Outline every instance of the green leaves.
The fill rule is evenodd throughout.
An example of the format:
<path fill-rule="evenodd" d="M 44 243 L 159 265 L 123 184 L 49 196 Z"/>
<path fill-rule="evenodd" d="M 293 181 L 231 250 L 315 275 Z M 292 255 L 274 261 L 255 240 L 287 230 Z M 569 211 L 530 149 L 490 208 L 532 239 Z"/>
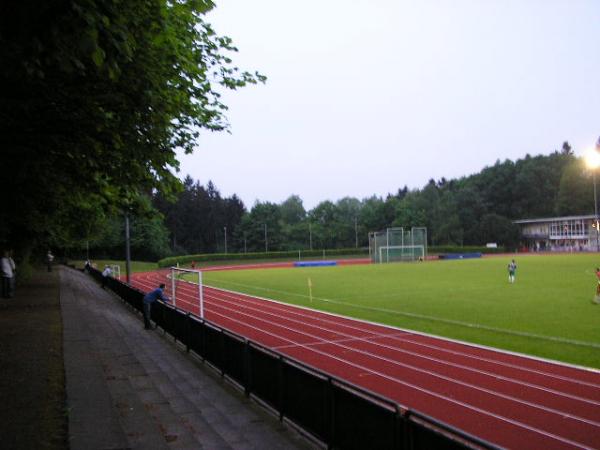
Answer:
<path fill-rule="evenodd" d="M 0 60 L 3 66 L 0 77 L 0 146 L 7 153 L 2 169 L 9 173 L 27 173 L 27 180 L 0 179 L 0 187 L 10 199 L 0 213 L 0 222 L 8 224 L 0 234 L 0 242 L 8 240 L 48 239 L 50 229 L 64 227 L 63 214 L 68 207 L 77 210 L 81 205 L 69 199 L 95 195 L 106 212 L 124 207 L 130 199 L 153 190 L 175 192 L 178 188 L 176 150 L 192 153 L 201 130 L 227 130 L 226 107 L 221 101 L 220 89 L 234 89 L 266 80 L 261 74 L 241 71 L 233 65 L 231 54 L 236 51 L 230 38 L 218 36 L 201 16 L 215 5 L 211 0 L 59 0 L 51 2 L 24 0 L 11 3 L 0 16 Z"/>

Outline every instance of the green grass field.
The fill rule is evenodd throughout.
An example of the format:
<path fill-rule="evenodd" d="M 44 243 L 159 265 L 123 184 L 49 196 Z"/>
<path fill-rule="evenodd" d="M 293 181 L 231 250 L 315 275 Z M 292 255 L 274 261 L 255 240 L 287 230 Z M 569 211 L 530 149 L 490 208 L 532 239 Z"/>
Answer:
<path fill-rule="evenodd" d="M 210 285 L 408 329 L 600 369 L 600 305 L 593 304 L 596 284 L 594 268 L 600 265 L 599 255 L 579 254 L 542 256 L 517 255 L 517 283 L 509 285 L 506 267 L 511 257 L 493 257 L 469 260 L 310 268 L 275 269 L 204 272 L 204 283 Z M 312 303 L 309 296 L 308 278 L 312 281 Z"/>

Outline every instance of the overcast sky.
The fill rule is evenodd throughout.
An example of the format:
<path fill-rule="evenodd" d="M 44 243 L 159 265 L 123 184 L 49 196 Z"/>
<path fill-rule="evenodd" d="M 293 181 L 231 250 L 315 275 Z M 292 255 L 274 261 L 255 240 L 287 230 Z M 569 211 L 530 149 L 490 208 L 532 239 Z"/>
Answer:
<path fill-rule="evenodd" d="M 321 201 L 352 197 L 384 196 L 406 185 L 411 189 L 423 187 L 430 178 L 456 178 L 475 173 L 499 160 L 551 153 L 567 139 L 579 156 L 600 137 L 600 0 L 574 0 L 412 0 L 217 0 L 217 8 L 206 17 L 219 34 L 231 37 L 240 51 L 233 58 L 241 69 L 259 71 L 268 77 L 267 85 L 247 87 L 224 96 L 232 134 L 205 132 L 192 156 L 181 157 L 181 176 L 189 175 L 204 184 L 211 179 L 225 197 L 236 193 L 250 209 L 256 200 L 280 203 L 294 193 L 300 196 L 309 210 Z"/>

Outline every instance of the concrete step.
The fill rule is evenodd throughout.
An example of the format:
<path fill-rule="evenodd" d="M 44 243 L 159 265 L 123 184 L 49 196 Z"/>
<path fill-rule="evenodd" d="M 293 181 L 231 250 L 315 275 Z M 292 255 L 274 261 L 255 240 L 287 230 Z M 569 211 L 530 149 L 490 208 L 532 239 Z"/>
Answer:
<path fill-rule="evenodd" d="M 65 349 L 72 347 L 69 366 L 67 384 L 70 378 L 77 386 L 71 388 L 75 394 L 74 401 L 88 397 L 89 406 L 87 411 L 81 411 L 72 419 L 88 425 L 100 405 L 103 426 L 96 430 L 89 430 L 91 434 L 86 444 L 104 439 L 107 445 L 99 447 L 91 445 L 71 448 L 92 448 L 253 449 L 313 448 L 311 444 L 221 379 L 216 372 L 202 364 L 174 343 L 174 339 L 159 330 L 144 330 L 141 318 L 112 293 L 103 290 L 86 274 L 64 269 L 62 275 L 64 288 L 61 292 L 61 302 L 64 293 L 63 318 L 65 325 Z M 73 441 L 83 441 L 76 426 Z M 89 383 L 90 389 L 84 388 L 84 381 Z M 80 366 L 80 361 L 88 361 Z"/>

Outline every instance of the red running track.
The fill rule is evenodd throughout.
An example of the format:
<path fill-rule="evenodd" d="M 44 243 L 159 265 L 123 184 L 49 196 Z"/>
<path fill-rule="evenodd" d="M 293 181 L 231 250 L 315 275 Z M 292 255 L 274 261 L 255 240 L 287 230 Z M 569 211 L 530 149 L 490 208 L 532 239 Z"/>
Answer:
<path fill-rule="evenodd" d="M 404 407 L 416 410 L 502 447 L 518 449 L 600 449 L 600 371 L 582 369 L 451 341 L 396 328 L 356 320 L 209 287 L 204 287 L 204 312 L 207 320 L 321 370 L 394 400 Z M 178 283 L 177 307 L 199 314 L 197 285 Z M 168 270 L 134 275 L 132 285 L 147 292 L 165 281 L 169 293 Z"/>

